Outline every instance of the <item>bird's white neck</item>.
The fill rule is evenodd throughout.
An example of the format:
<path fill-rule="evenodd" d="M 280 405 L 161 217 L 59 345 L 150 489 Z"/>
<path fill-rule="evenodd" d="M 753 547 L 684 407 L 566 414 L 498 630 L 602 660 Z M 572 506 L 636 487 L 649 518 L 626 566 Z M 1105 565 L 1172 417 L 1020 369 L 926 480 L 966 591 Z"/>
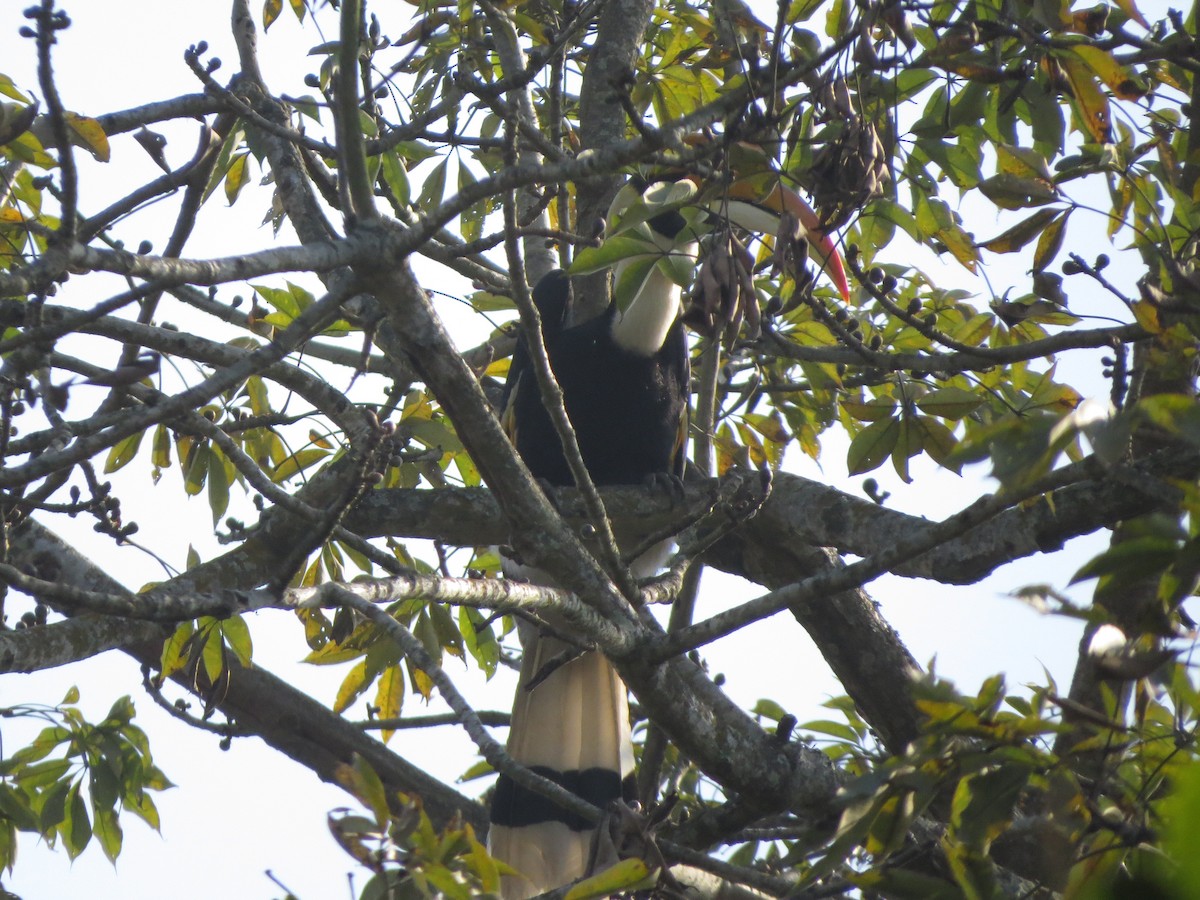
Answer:
<path fill-rule="evenodd" d="M 626 309 L 616 313 L 611 326 L 614 342 L 623 349 L 642 356 L 651 356 L 661 349 L 669 332 L 680 312 L 681 289 L 656 265 L 650 272 L 637 295 Z M 618 263 L 616 275 L 620 277 L 621 267 Z"/>

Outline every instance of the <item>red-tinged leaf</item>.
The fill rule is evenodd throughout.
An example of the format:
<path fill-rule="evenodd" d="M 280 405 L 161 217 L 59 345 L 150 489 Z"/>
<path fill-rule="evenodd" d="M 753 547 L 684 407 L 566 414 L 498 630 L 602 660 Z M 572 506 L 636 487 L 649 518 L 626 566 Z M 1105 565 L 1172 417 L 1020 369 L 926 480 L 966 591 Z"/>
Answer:
<path fill-rule="evenodd" d="M 1026 246 L 1029 242 L 1043 234 L 1046 229 L 1056 218 L 1062 214 L 1062 210 L 1044 209 L 1039 210 L 994 238 L 980 244 L 981 248 L 998 254 L 1015 252 Z"/>
<path fill-rule="evenodd" d="M 1059 62 L 1070 84 L 1074 97 L 1073 105 L 1082 127 L 1097 143 L 1106 144 L 1111 142 L 1111 117 L 1109 101 L 1100 88 L 1096 78 L 1089 67 L 1078 57 L 1072 54 L 1065 54 L 1059 57 Z"/>
<path fill-rule="evenodd" d="M 1112 56 L 1109 52 L 1088 44 L 1080 44 L 1072 50 L 1084 63 L 1092 71 L 1110 88 L 1119 99 L 1130 101 L 1141 99 L 1147 92 L 1146 87 Z"/>
<path fill-rule="evenodd" d="M 847 459 L 848 474 L 855 475 L 871 471 L 879 466 L 895 447 L 899 436 L 900 427 L 897 419 L 891 418 L 870 424 L 854 437 L 848 450 Z"/>

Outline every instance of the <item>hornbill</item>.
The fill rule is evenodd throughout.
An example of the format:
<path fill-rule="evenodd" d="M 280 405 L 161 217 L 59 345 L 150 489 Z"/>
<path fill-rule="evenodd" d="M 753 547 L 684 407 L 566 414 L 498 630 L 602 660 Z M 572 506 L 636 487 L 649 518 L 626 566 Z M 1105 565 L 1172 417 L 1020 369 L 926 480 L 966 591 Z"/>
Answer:
<path fill-rule="evenodd" d="M 535 287 L 532 295 L 542 321 L 544 343 L 588 472 L 595 485 L 633 485 L 684 475 L 690 384 L 689 354 L 681 310 L 681 290 L 668 267 L 696 262 L 699 237 L 713 229 L 714 214 L 756 232 L 774 232 L 785 214 L 798 221 L 844 296 L 847 292 L 840 259 L 811 209 L 796 195 L 777 186 L 766 194 L 735 182 L 716 204 L 701 203 L 691 181 L 646 183 L 630 179 L 614 200 L 609 219 L 626 212 L 654 258 L 623 258 L 613 266 L 614 297 L 604 313 L 580 324 L 572 321 L 571 279 L 564 271 L 549 272 Z M 524 652 L 507 745 L 509 756 L 602 809 L 616 799 L 633 800 L 635 784 L 626 687 L 608 660 L 597 650 L 571 656 L 567 644 L 523 621 L 519 629 Z M 492 798 L 489 842 L 490 852 L 520 874 L 502 878 L 502 896 L 523 899 L 586 875 L 594 826 L 501 775 Z M 504 391 L 502 416 L 507 433 L 533 476 L 552 486 L 571 486 L 574 482 L 557 433 L 545 409 L 523 338 L 514 353 Z M 633 564 L 634 577 L 649 576 L 664 563 L 668 546 L 649 552 Z M 505 574 L 537 581 L 545 576 L 506 559 Z M 561 657 L 571 659 L 546 674 L 541 670 Z"/>

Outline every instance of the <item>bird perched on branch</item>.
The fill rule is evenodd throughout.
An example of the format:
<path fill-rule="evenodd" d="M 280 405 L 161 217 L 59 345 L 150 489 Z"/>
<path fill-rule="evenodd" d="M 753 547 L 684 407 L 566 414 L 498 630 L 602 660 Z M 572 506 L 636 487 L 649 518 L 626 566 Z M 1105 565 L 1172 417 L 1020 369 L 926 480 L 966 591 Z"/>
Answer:
<path fill-rule="evenodd" d="M 734 182 L 717 198 L 704 198 L 690 179 L 647 184 L 632 179 L 619 192 L 609 213 L 610 235 L 602 246 L 578 254 L 575 272 L 612 268 L 613 297 L 605 312 L 585 322 L 574 322 L 571 278 L 562 270 L 548 273 L 532 293 L 542 321 L 543 340 L 589 475 L 596 485 L 635 485 L 665 478 L 683 478 L 691 375 L 679 286 L 688 279 L 704 237 L 731 221 L 751 231 L 774 233 L 783 218 L 798 222 L 844 296 L 847 292 L 840 258 L 811 209 L 796 195 L 778 186 L 768 190 Z M 507 746 L 509 755 L 517 762 L 554 781 L 601 809 L 618 799 L 633 800 L 633 759 L 626 688 L 610 662 L 597 650 L 572 654 L 570 645 L 524 621 L 520 632 L 524 653 Z M 493 797 L 489 838 L 490 851 L 520 874 L 502 879 L 504 898 L 525 898 L 587 875 L 593 824 L 501 775 Z M 575 483 L 559 437 L 544 406 L 527 346 L 522 338 L 513 357 L 504 393 L 503 424 L 532 475 L 552 486 L 569 486 Z M 652 559 L 644 557 L 633 566 L 636 578 L 650 575 L 665 561 L 667 547 Z M 537 581 L 545 576 L 506 561 L 505 572 Z M 546 672 L 547 663 L 570 659 Z"/>

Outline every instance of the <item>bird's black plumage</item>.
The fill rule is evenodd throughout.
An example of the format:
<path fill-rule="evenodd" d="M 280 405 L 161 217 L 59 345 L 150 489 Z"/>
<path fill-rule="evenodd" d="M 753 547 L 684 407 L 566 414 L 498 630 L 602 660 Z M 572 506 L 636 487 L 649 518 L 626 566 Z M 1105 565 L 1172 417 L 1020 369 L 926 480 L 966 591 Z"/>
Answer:
<path fill-rule="evenodd" d="M 621 346 L 614 335 L 615 303 L 601 316 L 579 324 L 571 323 L 571 282 L 565 272 L 553 271 L 539 281 L 532 296 L 542 319 L 543 340 L 586 466 L 593 482 L 599 485 L 640 484 L 655 476 L 683 475 L 689 383 L 689 365 L 685 331 L 678 314 L 678 294 L 672 289 L 651 299 L 661 316 L 652 335 L 666 334 L 660 347 L 642 354 Z M 523 661 L 508 743 L 513 759 L 602 809 L 618 799 L 633 800 L 635 789 L 626 689 L 609 661 L 594 650 L 561 663 L 574 647 L 525 623 L 522 627 Z M 501 880 L 505 900 L 528 897 L 583 875 L 588 870 L 593 824 L 501 774 L 492 798 L 489 845 L 495 855 L 521 874 Z M 522 337 L 515 350 L 505 387 L 503 413 L 506 430 L 532 475 L 552 485 L 568 486 L 574 483 L 559 436 L 546 412 L 527 344 Z M 541 675 L 544 665 L 557 666 L 548 676 Z M 519 574 L 537 580 L 537 574 L 524 570 Z"/>
<path fill-rule="evenodd" d="M 542 278 L 533 292 L 543 323 L 543 335 L 553 372 L 563 392 L 565 405 L 591 478 L 598 485 L 640 484 L 656 475 L 682 476 L 690 373 L 685 330 L 677 317 L 660 349 L 647 357 L 620 347 L 611 335 L 615 306 L 587 322 L 568 326 L 571 308 L 569 276 L 557 269 Z M 534 476 L 558 487 L 574 484 L 560 440 L 543 405 L 527 347 L 522 338 L 515 351 L 505 389 L 505 422 L 517 450 Z"/>

